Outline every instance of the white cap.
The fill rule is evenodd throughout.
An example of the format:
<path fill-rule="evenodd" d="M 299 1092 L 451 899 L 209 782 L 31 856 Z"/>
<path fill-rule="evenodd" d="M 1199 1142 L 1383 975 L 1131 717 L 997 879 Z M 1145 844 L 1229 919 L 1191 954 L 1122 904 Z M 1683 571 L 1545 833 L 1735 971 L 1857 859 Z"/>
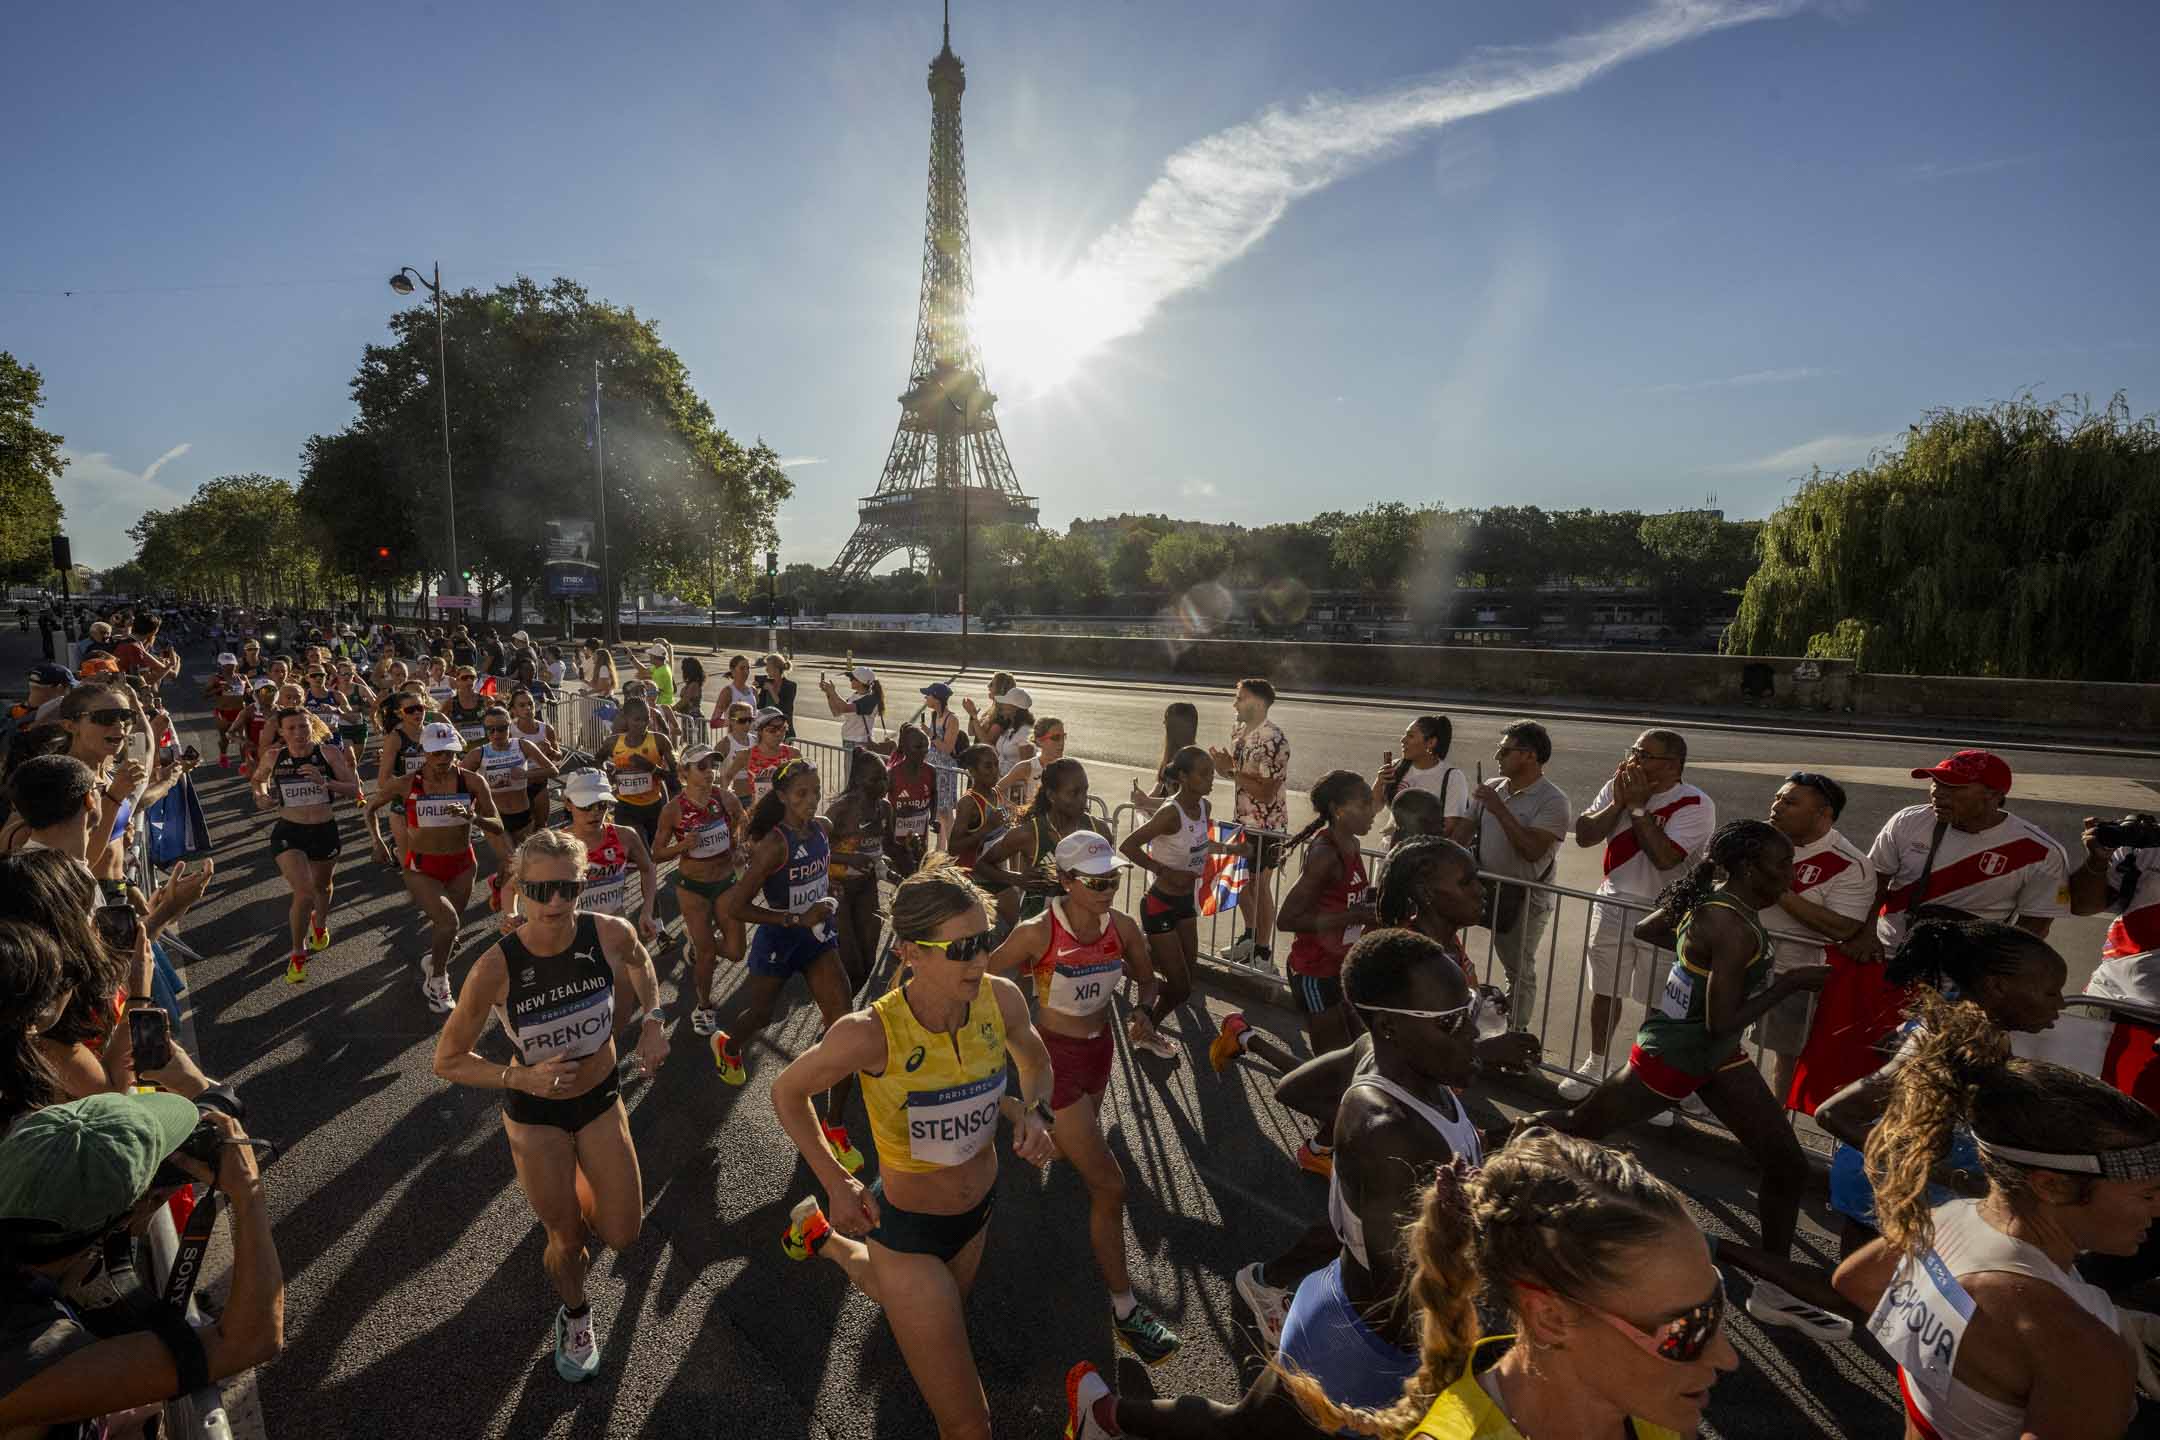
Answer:
<path fill-rule="evenodd" d="M 647 648 L 647 657 L 653 659 L 664 659 L 667 654 L 665 644 L 655 643 Z"/>
<path fill-rule="evenodd" d="M 510 638 L 514 641 L 529 643 L 531 638 L 527 631 L 521 629 L 513 632 Z"/>
<path fill-rule="evenodd" d="M 679 764 L 684 767 L 694 766 L 698 761 L 718 754 L 716 748 L 708 744 L 698 743 L 691 746 L 679 756 Z"/>
<path fill-rule="evenodd" d="M 238 658 L 233 652 L 220 652 L 216 657 L 216 663 L 221 666 L 238 664 Z"/>
<path fill-rule="evenodd" d="M 581 808 L 616 799 L 616 795 L 605 774 L 599 770 L 589 769 L 575 772 L 565 781 L 563 793 L 566 801 Z"/>
<path fill-rule="evenodd" d="M 785 723 L 786 717 L 778 708 L 767 707 L 756 711 L 752 718 L 753 730 L 760 729 L 771 723 Z"/>
<path fill-rule="evenodd" d="M 420 743 L 423 752 L 434 753 L 449 751 L 463 751 L 466 747 L 463 738 L 455 726 L 444 722 L 423 725 Z"/>
<path fill-rule="evenodd" d="M 867 665 L 859 664 L 854 667 L 850 673 L 855 680 L 866 686 L 873 685 L 877 679 L 874 670 Z"/>
<path fill-rule="evenodd" d="M 1108 839 L 1091 830 L 1081 830 L 1068 835 L 1058 843 L 1055 853 L 1055 862 L 1060 872 L 1075 872 L 1088 875 L 1110 875 L 1129 867 L 1129 863 L 1118 855 Z"/>
<path fill-rule="evenodd" d="M 996 704 L 1024 710 L 1032 710 L 1032 695 L 1023 688 L 1015 686 L 995 698 Z"/>

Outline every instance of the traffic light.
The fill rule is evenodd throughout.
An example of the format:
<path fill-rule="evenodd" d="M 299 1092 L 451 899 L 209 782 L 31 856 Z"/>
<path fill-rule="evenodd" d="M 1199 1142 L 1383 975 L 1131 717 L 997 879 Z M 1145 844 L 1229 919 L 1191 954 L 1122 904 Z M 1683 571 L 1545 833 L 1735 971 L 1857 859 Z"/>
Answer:
<path fill-rule="evenodd" d="M 392 547 L 385 545 L 377 545 L 370 548 L 368 555 L 369 570 L 378 575 L 388 576 L 397 573 L 398 567 L 396 555 Z"/>
<path fill-rule="evenodd" d="M 767 550 L 766 555 L 766 572 L 769 577 L 777 575 L 778 568 L 777 559 L 777 550 Z"/>

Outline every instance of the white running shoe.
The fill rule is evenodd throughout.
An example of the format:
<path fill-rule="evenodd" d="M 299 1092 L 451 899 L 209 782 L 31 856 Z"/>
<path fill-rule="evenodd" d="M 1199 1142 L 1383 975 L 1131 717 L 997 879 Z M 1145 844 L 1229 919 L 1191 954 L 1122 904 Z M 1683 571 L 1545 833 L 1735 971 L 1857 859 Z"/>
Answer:
<path fill-rule="evenodd" d="M 1253 1313 L 1267 1353 L 1271 1355 L 1278 1349 L 1292 1296 L 1292 1291 L 1271 1286 L 1265 1282 L 1261 1263 L 1255 1262 L 1238 1270 L 1233 1277 L 1236 1291 Z"/>
<path fill-rule="evenodd" d="M 1657 1128 L 1664 1129 L 1672 1128 L 1677 1122 L 1677 1117 L 1673 1109 L 1668 1108 L 1659 1111 L 1651 1117 L 1648 1123 Z"/>
<path fill-rule="evenodd" d="M 1229 963 L 1244 965 L 1252 963 L 1257 946 L 1255 937 L 1248 931 L 1234 942 L 1224 954 L 1223 958 Z"/>
<path fill-rule="evenodd" d="M 574 1320 L 568 1316 L 566 1308 L 558 1308 L 555 1326 L 555 1365 L 560 1377 L 569 1382 L 578 1383 L 591 1379 L 599 1367 L 600 1353 L 589 1309 L 584 1316 Z"/>
<path fill-rule="evenodd" d="M 421 983 L 421 992 L 431 1009 L 437 1013 L 449 1013 L 454 1007 L 454 997 L 447 974 L 443 975 L 424 974 Z"/>
<path fill-rule="evenodd" d="M 1850 1320 L 1804 1301 L 1772 1282 L 1757 1278 L 1746 1301 L 1746 1309 L 1749 1315 L 1763 1324 L 1795 1329 L 1808 1338 L 1824 1345 L 1851 1339 L 1853 1328 Z"/>
<path fill-rule="evenodd" d="M 698 1007 L 692 1010 L 690 1018 L 693 1033 L 699 1036 L 710 1036 L 717 1028 L 717 1012 L 710 1007 Z"/>
<path fill-rule="evenodd" d="M 1556 1087 L 1559 1098 L 1572 1104 L 1586 1099 L 1602 1081 L 1605 1075 L 1605 1066 L 1601 1057 L 1592 1056 L 1572 1073 L 1558 1082 Z"/>
<path fill-rule="evenodd" d="M 1181 1052 L 1174 1042 L 1165 1037 L 1156 1026 L 1143 1015 L 1138 1015 L 1136 1024 L 1128 1029 L 1128 1040 L 1131 1045 L 1164 1059 L 1176 1060 Z"/>

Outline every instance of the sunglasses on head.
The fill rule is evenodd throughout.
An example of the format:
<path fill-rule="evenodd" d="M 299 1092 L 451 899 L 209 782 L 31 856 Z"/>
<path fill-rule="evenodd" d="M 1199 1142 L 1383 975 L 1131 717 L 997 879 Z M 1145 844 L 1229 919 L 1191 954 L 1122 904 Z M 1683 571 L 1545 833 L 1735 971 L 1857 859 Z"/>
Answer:
<path fill-rule="evenodd" d="M 1068 875 L 1070 880 L 1093 892 L 1106 893 L 1116 890 L 1120 883 L 1120 877 L 1113 875 L 1100 876 L 1076 873 Z"/>
<path fill-rule="evenodd" d="M 1439 1011 L 1416 1010 L 1360 1004 L 1357 1008 L 1369 1014 L 1383 1014 L 1436 1022 L 1444 1034 L 1455 1034 L 1466 1026 L 1473 1026 L 1483 1007 L 1483 996 L 1479 990 L 1473 988 L 1465 1005 Z"/>
<path fill-rule="evenodd" d="M 1585 1301 L 1573 1302 L 1594 1313 L 1646 1353 L 1677 1363 L 1688 1363 L 1699 1359 L 1720 1330 L 1727 1302 L 1722 1275 L 1718 1277 L 1715 1290 L 1706 1300 L 1646 1330 L 1621 1316 Z M 1521 1289 L 1553 1294 L 1549 1288 L 1518 1281 Z"/>
<path fill-rule="evenodd" d="M 581 893 L 582 881 L 572 880 L 530 880 L 521 882 L 521 889 L 526 896 L 535 902 L 545 904 L 557 899 L 574 899 Z"/>
<path fill-rule="evenodd" d="M 994 948 L 988 931 L 948 941 L 920 940 L 909 942 L 924 948 L 943 951 L 946 958 L 956 963 L 967 964 L 979 955 L 986 954 Z"/>

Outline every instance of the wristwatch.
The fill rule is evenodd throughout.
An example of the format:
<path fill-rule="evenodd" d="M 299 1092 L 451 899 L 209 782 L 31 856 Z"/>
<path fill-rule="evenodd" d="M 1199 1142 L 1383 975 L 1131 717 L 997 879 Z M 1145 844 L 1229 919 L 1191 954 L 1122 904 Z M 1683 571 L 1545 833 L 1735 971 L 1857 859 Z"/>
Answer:
<path fill-rule="evenodd" d="M 1034 1113 L 1046 1129 L 1054 1127 L 1054 1114 L 1046 1100 L 1037 1099 L 1033 1108 Z"/>
<path fill-rule="evenodd" d="M 1644 806 L 1631 806 L 1628 812 L 1630 819 L 1636 819 L 1643 818 L 1647 812 Z"/>

